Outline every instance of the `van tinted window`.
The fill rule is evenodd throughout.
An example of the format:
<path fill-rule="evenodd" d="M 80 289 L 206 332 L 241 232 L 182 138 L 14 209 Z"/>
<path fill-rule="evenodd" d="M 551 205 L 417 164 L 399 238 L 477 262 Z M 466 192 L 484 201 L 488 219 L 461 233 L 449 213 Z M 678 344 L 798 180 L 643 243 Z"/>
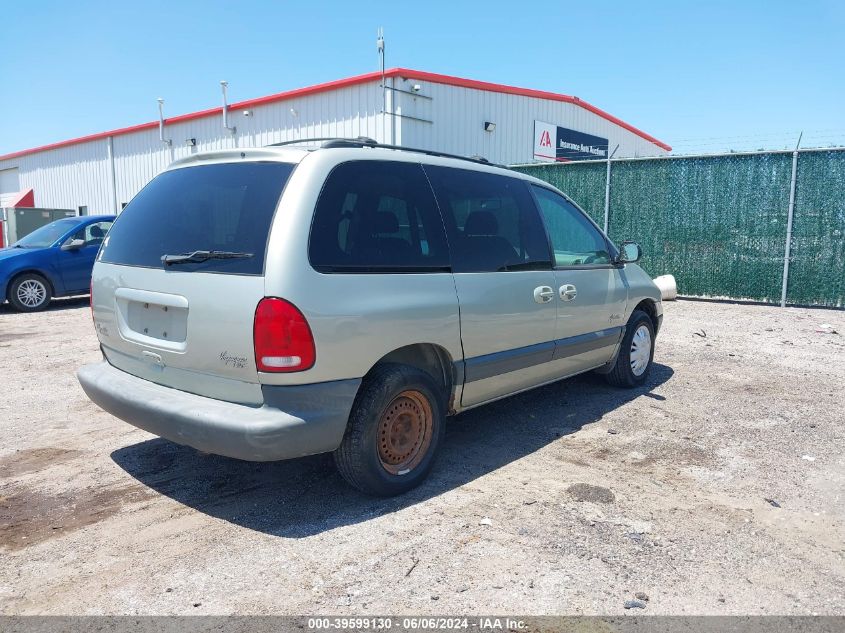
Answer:
<path fill-rule="evenodd" d="M 521 180 L 488 173 L 426 165 L 425 170 L 431 179 L 448 234 L 454 272 L 488 272 L 551 269 L 549 244 L 542 222 L 525 183 Z"/>
<path fill-rule="evenodd" d="M 436 272 L 449 270 L 449 258 L 444 229 L 429 184 L 419 164 L 384 161 L 355 161 L 340 164 L 329 175 L 318 200 L 310 236 L 309 258 L 313 267 L 322 272 Z"/>
<path fill-rule="evenodd" d="M 223 251 L 252 254 L 250 258 L 210 259 L 201 262 L 185 263 L 169 268 L 174 272 L 192 271 L 262 275 L 270 225 L 281 193 L 294 167 L 290 164 L 271 162 L 243 162 L 188 167 L 165 172 L 153 179 L 123 210 L 110 230 L 99 255 L 102 262 L 145 267 L 162 268 L 162 256 L 186 254 L 196 251 Z"/>

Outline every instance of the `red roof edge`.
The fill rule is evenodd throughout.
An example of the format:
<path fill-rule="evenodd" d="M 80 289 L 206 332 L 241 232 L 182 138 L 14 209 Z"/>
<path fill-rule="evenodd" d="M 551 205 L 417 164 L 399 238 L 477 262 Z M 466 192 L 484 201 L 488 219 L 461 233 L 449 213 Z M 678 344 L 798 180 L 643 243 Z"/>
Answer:
<path fill-rule="evenodd" d="M 431 82 L 486 91 L 538 98 L 574 104 L 587 110 L 635 134 L 667 151 L 671 151 L 671 147 L 631 125 L 574 96 L 516 87 L 403 68 L 393 68 L 385 72 L 385 76 L 413 78 Z M 351 77 L 287 91 L 259 98 L 229 104 L 230 109 L 244 109 L 374 81 L 381 78 L 381 72 L 372 72 Z M 0 161 L 64 147 L 156 128 L 158 120 L 133 126 L 106 131 L 7 154 L 0 156 Z M 222 106 L 164 119 L 166 124 L 178 123 L 221 114 Z"/>
<path fill-rule="evenodd" d="M 8 192 L 2 195 L 7 199 L 3 206 L 9 208 L 29 208 L 34 207 L 34 189 L 30 188 L 15 192 Z"/>
<path fill-rule="evenodd" d="M 35 206 L 34 201 L 34 189 L 30 188 L 31 189 L 20 191 L 17 199 L 12 201 L 11 207 L 31 208 Z"/>
<path fill-rule="evenodd" d="M 487 82 L 400 68 L 396 68 L 387 72 L 388 76 L 412 77 L 432 82 L 487 91 L 531 97 L 574 104 L 591 112 L 635 134 L 667 151 L 671 151 L 671 147 L 661 141 L 595 106 L 574 96 Z"/>

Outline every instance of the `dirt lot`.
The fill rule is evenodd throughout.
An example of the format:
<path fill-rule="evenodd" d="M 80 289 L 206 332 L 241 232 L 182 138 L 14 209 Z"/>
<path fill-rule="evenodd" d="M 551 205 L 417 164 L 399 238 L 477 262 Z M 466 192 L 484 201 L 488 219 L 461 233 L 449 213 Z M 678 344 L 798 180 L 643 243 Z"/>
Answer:
<path fill-rule="evenodd" d="M 845 590 L 845 313 L 684 301 L 668 305 L 649 387 L 633 391 L 613 390 L 593 376 L 573 379 L 463 414 L 451 422 L 443 452 L 428 484 L 401 499 L 368 499 L 345 486 L 326 455 L 273 464 L 254 464 L 199 454 L 136 430 L 99 410 L 85 398 L 73 374 L 77 366 L 100 358 L 86 301 L 72 300 L 39 315 L 19 315 L 0 308 L 0 614 L 444 613 L 618 614 L 637 591 L 648 594 L 645 614 L 843 614 Z"/>

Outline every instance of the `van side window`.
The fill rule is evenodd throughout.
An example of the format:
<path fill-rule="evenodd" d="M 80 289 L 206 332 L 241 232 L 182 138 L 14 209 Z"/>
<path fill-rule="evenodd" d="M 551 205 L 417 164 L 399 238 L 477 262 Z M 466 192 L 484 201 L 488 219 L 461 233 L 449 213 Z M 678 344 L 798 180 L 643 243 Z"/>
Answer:
<path fill-rule="evenodd" d="M 531 187 L 535 195 L 548 231 L 554 253 L 555 267 L 561 267 L 611 264 L 612 260 L 607 243 L 596 227 L 576 207 L 563 197 L 548 189 L 532 184 Z"/>
<path fill-rule="evenodd" d="M 440 272 L 449 270 L 449 254 L 443 225 L 427 180 L 419 164 L 387 161 L 351 161 L 338 166 L 329 174 L 317 203 L 309 243 L 309 259 L 315 269 L 322 272 Z"/>
<path fill-rule="evenodd" d="M 522 180 L 488 173 L 426 165 L 425 170 L 431 180 L 446 226 L 451 251 L 453 272 L 485 272 L 551 269 L 549 245 L 542 222 L 526 185 Z"/>

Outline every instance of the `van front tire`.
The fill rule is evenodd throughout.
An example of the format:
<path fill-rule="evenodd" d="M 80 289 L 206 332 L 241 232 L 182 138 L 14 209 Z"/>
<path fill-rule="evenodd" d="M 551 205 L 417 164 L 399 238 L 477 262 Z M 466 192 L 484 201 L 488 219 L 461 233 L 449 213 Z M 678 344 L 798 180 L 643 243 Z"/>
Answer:
<path fill-rule="evenodd" d="M 416 368 L 400 364 L 386 363 L 375 368 L 364 380 L 354 403 L 345 434 L 340 446 L 334 453 L 334 461 L 340 473 L 349 484 L 367 494 L 387 497 L 401 494 L 418 486 L 428 476 L 444 431 L 445 407 L 443 394 L 433 378 L 427 373 Z"/>
<path fill-rule="evenodd" d="M 607 380 L 611 385 L 630 388 L 639 386 L 645 383 L 652 367 L 655 341 L 654 326 L 649 315 L 641 310 L 634 310 L 627 324 L 625 333 L 614 366 L 605 376 Z"/>

